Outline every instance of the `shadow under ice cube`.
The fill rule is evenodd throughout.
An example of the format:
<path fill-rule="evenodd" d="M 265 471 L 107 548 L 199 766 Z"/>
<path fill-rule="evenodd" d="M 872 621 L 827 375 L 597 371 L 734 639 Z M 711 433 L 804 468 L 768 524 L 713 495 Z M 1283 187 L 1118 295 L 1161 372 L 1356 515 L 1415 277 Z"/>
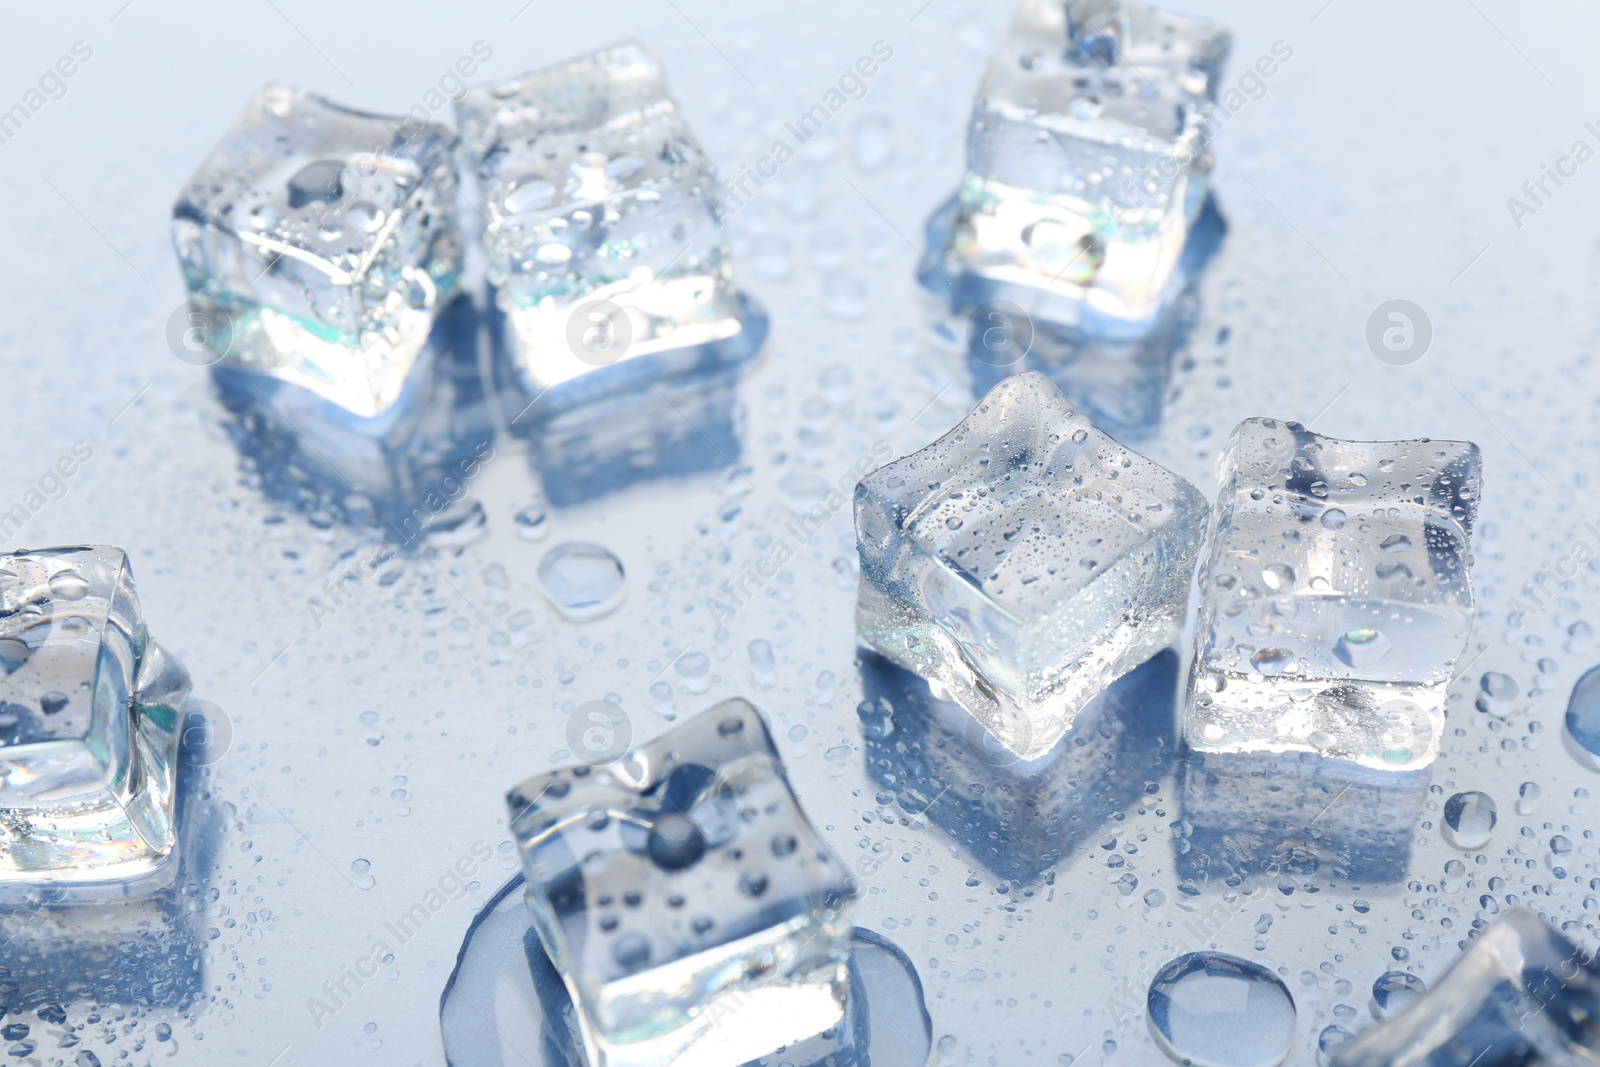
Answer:
<path fill-rule="evenodd" d="M 345 108 L 302 89 L 273 83 L 257 93 L 174 203 L 173 238 L 188 291 L 221 307 L 220 321 L 203 323 L 214 351 L 229 364 L 267 374 L 312 391 L 364 418 L 381 414 L 395 403 L 428 337 L 436 313 L 456 287 L 462 253 L 456 218 L 455 135 L 446 128 L 403 116 L 374 115 Z"/>
<path fill-rule="evenodd" d="M 1239 425 L 1219 462 L 1220 495 L 1203 575 L 1198 644 L 1184 733 L 1191 747 L 1207 752 L 1317 752 L 1379 768 L 1420 768 L 1440 751 L 1448 683 L 1469 635 L 1473 612 L 1468 546 L 1481 490 L 1481 458 L 1475 444 L 1449 441 L 1344 441 L 1315 434 L 1296 423 L 1254 418 Z"/>
<path fill-rule="evenodd" d="M 557 771 L 530 779 L 508 794 L 512 831 L 521 852 L 534 927 L 572 995 L 592 1067 L 734 1067 L 836 1025 L 844 1014 L 854 884 L 799 809 L 760 712 L 741 699 L 720 704 L 610 765 Z"/>
<path fill-rule="evenodd" d="M 862 573 L 856 625 L 863 644 L 934 683 L 979 720 L 1001 744 L 1025 760 L 1042 756 L 1069 730 L 1080 711 L 1118 678 L 1171 643 L 1184 627 L 1194 560 L 1208 507 L 1189 483 L 1095 429 L 1042 374 L 1030 371 L 1005 379 L 952 431 L 928 447 L 873 472 L 856 487 L 855 514 Z"/>
<path fill-rule="evenodd" d="M 1095 315 L 1113 321 L 1148 321 L 1160 311 L 1191 226 L 1205 203 L 1211 159 L 1206 152 L 1218 80 L 1232 41 L 1226 30 L 1143 4 L 1108 0 L 1025 0 L 981 85 L 968 132 L 967 168 L 944 258 L 954 269 L 986 280 L 1036 289 L 1049 316 L 1070 323 Z"/>
<path fill-rule="evenodd" d="M 125 553 L 109 547 L 67 547 L 0 555 L 0 896 L 42 887 L 113 895 L 156 882 L 165 873 L 174 845 L 174 792 L 181 706 L 189 688 L 187 673 L 147 637 Z"/>
<path fill-rule="evenodd" d="M 621 361 L 723 341 L 742 331 L 741 301 L 734 288 L 714 197 L 715 171 L 668 94 L 660 62 L 643 47 L 628 41 L 533 73 L 469 90 L 456 106 L 469 164 L 474 167 L 488 222 L 481 237 L 507 348 L 531 388 L 540 389 L 565 383 Z"/>

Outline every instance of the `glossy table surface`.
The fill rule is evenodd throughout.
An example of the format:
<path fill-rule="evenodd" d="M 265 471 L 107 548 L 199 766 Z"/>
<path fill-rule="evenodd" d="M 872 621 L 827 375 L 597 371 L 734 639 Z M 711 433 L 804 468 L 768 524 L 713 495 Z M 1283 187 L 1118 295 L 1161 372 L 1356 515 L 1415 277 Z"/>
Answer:
<path fill-rule="evenodd" d="M 1011 11 L 966 0 L 744 5 L 706 0 L 343 6 L 276 0 L 239 7 L 115 0 L 74 9 L 12 9 L 0 40 L 0 108 L 20 100 L 80 40 L 93 53 L 0 146 L 0 510 L 28 504 L 17 544 L 109 543 L 129 550 L 151 630 L 188 665 L 215 729 L 205 758 L 190 760 L 184 905 L 142 932 L 139 909 L 34 930 L 46 947 L 6 1023 L 28 1023 L 18 1062 L 278 1064 L 444 1064 L 439 1001 L 474 913 L 514 874 L 502 793 L 521 779 L 567 760 L 567 717 L 585 701 L 613 698 L 640 740 L 719 700 L 742 694 L 765 710 L 805 809 L 863 884 L 856 924 L 897 947 L 921 979 L 937 1064 L 1165 1063 L 1144 1021 L 1145 989 L 1169 959 L 1208 948 L 1256 961 L 1282 978 L 1295 1003 L 1291 1064 L 1312 1064 L 1325 1027 L 1369 1028 L 1371 985 L 1387 970 L 1438 979 L 1477 920 L 1519 900 L 1591 946 L 1596 937 L 1594 772 L 1572 755 L 1561 725 L 1573 684 L 1594 664 L 1600 510 L 1591 501 L 1600 383 L 1600 162 L 1575 163 L 1575 142 L 1600 148 L 1599 14 L 1568 0 L 1529 16 L 1508 0 L 1193 2 L 1236 32 L 1228 85 L 1283 41 L 1293 56 L 1257 81 L 1216 139 L 1215 203 L 1227 233 L 1193 288 L 1195 324 L 1177 351 L 1129 384 L 1157 398 L 1128 441 L 1212 493 L 1212 461 L 1237 420 L 1270 414 L 1343 438 L 1467 438 L 1484 449 L 1485 487 L 1475 549 L 1476 631 L 1452 691 L 1444 753 L 1419 782 L 1353 781 L 1314 767 L 1255 776 L 1183 760 L 1171 695 L 1189 659 L 1182 645 L 1129 679 L 1066 748 L 1034 767 L 1012 767 L 854 645 L 854 532 L 845 506 L 807 541 L 786 525 L 860 470 L 928 443 L 969 409 L 984 370 L 940 335 L 941 316 L 915 283 L 925 220 L 955 190 L 971 93 Z M 726 175 L 755 163 L 880 40 L 894 55 L 728 222 L 739 283 L 771 316 L 766 350 L 731 386 L 610 416 L 570 448 L 505 429 L 518 411 L 470 379 L 491 361 L 469 308 L 454 356 L 462 424 L 488 429 L 493 449 L 465 482 L 467 521 L 328 591 L 380 544 L 327 486 L 405 482 L 403 459 L 340 453 L 311 425 L 276 434 L 224 402 L 210 372 L 174 358 L 166 333 L 183 296 L 167 234 L 171 198 L 248 96 L 269 78 L 301 83 L 358 106 L 397 113 L 426 98 L 476 41 L 493 48 L 481 76 L 507 76 L 630 35 L 659 52 L 685 114 Z M 602 620 L 565 622 L 538 591 L 542 555 L 566 541 L 603 543 L 626 567 L 626 600 Z M 1389 300 L 1413 301 L 1431 320 L 1431 347 L 1408 366 L 1380 361 L 1367 344 L 1368 317 Z M 1474 853 L 1451 848 L 1438 828 L 1447 797 L 1483 790 L 1500 813 L 1493 839 Z M 707 601 L 749 567 L 769 575 L 719 621 Z M 94 454 L 60 489 L 39 482 L 80 441 Z M 386 928 L 421 903 L 428 917 L 401 943 Z M 540 541 L 515 517 L 543 498 L 548 517 Z M 751 667 L 754 640 L 771 642 L 773 677 Z M 1529 199 L 1546 165 L 1570 175 Z"/>

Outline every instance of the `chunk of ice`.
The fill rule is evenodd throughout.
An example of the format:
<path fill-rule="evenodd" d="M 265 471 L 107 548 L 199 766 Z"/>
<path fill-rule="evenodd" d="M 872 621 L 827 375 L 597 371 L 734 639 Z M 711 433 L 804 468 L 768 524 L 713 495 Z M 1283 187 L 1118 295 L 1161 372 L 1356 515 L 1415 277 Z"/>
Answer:
<path fill-rule="evenodd" d="M 1253 418 L 1239 425 L 1219 462 L 1220 497 L 1203 575 L 1198 644 L 1184 735 L 1193 748 L 1213 752 L 1313 751 L 1379 768 L 1417 768 L 1431 762 L 1439 751 L 1447 686 L 1470 629 L 1473 607 L 1468 550 L 1480 492 L 1481 460 L 1475 444 L 1449 441 L 1346 441 L 1320 436 L 1295 423 Z"/>
<path fill-rule="evenodd" d="M 173 803 L 181 705 L 188 691 L 188 675 L 147 636 L 125 553 L 110 547 L 65 547 L 0 555 L 0 889 L 93 887 L 152 880 L 165 868 L 174 844 Z"/>
<path fill-rule="evenodd" d="M 1170 644 L 1184 626 L 1193 566 L 1208 506 L 1189 483 L 1095 429 L 1044 376 L 1030 370 L 999 383 L 956 428 L 930 446 L 871 473 L 856 487 L 855 512 L 861 571 L 857 629 L 864 644 L 928 680 L 973 714 L 1002 744 L 1025 760 L 1042 756 L 1066 733 L 1081 710 L 1116 679 Z"/>
<path fill-rule="evenodd" d="M 273 83 L 258 93 L 181 192 L 173 208 L 173 238 L 188 291 L 222 306 L 227 322 L 197 322 L 226 364 L 261 372 L 310 390 L 364 418 L 380 414 L 393 405 L 425 344 L 436 312 L 456 286 L 462 256 L 456 217 L 455 135 L 444 127 L 401 116 L 380 116 L 347 109 L 302 89 Z"/>
<path fill-rule="evenodd" d="M 1395 1018 L 1345 1044 L 1334 1058 L 1334 1067 L 1391 1067 L 1400 1063 L 1438 1067 L 1527 1067 L 1534 1064 L 1573 1065 L 1600 1062 L 1600 1035 L 1595 1024 L 1600 1015 L 1600 974 L 1591 952 L 1576 945 L 1532 913 L 1518 907 L 1504 914 L 1476 936 L 1463 956 L 1442 979 Z"/>
<path fill-rule="evenodd" d="M 734 1067 L 837 1024 L 845 1006 L 853 883 L 801 812 L 760 712 L 743 700 L 730 699 L 609 765 L 556 771 L 532 778 L 508 794 L 512 831 L 521 853 L 535 929 L 572 993 L 593 1067 Z"/>
<path fill-rule="evenodd" d="M 1205 201 L 1211 160 L 1206 151 L 1218 80 L 1232 41 L 1226 30 L 1142 4 L 1107 0 L 1025 0 L 981 85 L 968 132 L 967 170 L 958 198 L 958 216 L 945 253 L 952 268 L 987 279 L 1041 290 L 1068 310 L 1062 321 L 1075 321 L 1085 310 L 1118 320 L 1149 320 L 1159 312 L 1190 228 Z"/>
<path fill-rule="evenodd" d="M 455 105 L 470 165 L 474 168 L 488 222 L 482 237 L 508 351 L 532 389 L 558 385 L 623 360 L 725 340 L 739 333 L 743 323 L 714 200 L 715 171 L 667 92 L 660 62 L 642 46 L 627 41 L 545 69 L 470 90 Z"/>

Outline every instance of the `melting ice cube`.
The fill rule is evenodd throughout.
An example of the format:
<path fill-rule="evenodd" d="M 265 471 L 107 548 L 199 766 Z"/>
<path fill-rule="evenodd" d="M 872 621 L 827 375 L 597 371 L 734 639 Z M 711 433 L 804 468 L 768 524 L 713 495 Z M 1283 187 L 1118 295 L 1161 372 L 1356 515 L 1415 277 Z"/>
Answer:
<path fill-rule="evenodd" d="M 1534 1064 L 1573 1065 L 1600 1062 L 1600 973 L 1590 952 L 1573 943 L 1530 912 L 1519 908 L 1509 911 L 1477 935 L 1462 958 L 1437 984 L 1397 1017 L 1344 1045 L 1334 1059 L 1334 1067 L 1392 1067 L 1401 1063 L 1438 1067 L 1527 1067 Z"/>
<path fill-rule="evenodd" d="M 461 254 L 455 207 L 454 134 L 445 128 L 404 116 L 380 116 L 347 109 L 304 90 L 274 83 L 256 94 L 174 203 L 173 238 L 188 290 L 221 306 L 224 321 L 195 324 L 228 365 L 262 372 L 312 391 L 364 418 L 380 414 L 394 404 L 427 339 L 435 314 L 456 286 Z"/>
<path fill-rule="evenodd" d="M 66 547 L 0 555 L 0 837 L 0 890 L 110 886 L 153 879 L 165 869 L 174 843 L 173 802 L 181 704 L 188 691 L 188 675 L 147 636 L 125 553 L 110 547 Z"/>
<path fill-rule="evenodd" d="M 540 938 L 573 995 L 593 1067 L 733 1067 L 829 1028 L 842 1018 L 854 885 L 799 809 L 760 712 L 744 701 L 730 699 L 609 765 L 557 771 L 530 779 L 508 794 L 513 829 L 528 880 L 527 899 Z"/>
<path fill-rule="evenodd" d="M 1418 768 L 1438 753 L 1447 687 L 1474 613 L 1467 554 L 1482 481 L 1479 451 L 1472 443 L 1430 440 L 1358 442 L 1322 437 L 1294 423 L 1251 418 L 1237 428 L 1219 464 L 1220 495 L 1205 569 L 1195 671 L 1184 734 L 1197 749 L 1216 752 L 1316 751 L 1378 768 Z"/>
<path fill-rule="evenodd" d="M 531 387 L 538 390 L 582 377 L 598 368 L 669 350 L 685 350 L 732 337 L 742 331 L 741 302 L 733 286 L 714 196 L 715 171 L 668 95 L 660 62 L 640 45 L 629 41 L 523 76 L 472 89 L 457 104 L 457 113 L 488 221 L 482 237 L 508 351 Z"/>
<path fill-rule="evenodd" d="M 1008 749 L 1027 760 L 1042 756 L 1066 733 L 1081 710 L 1110 683 L 1169 644 L 1184 627 L 1191 573 L 1208 507 L 1189 483 L 1095 429 L 1043 375 L 1030 371 L 1005 379 L 953 430 L 928 447 L 873 472 L 856 487 L 855 511 L 861 571 L 857 629 L 864 644 L 934 683 L 975 716 Z"/>
<path fill-rule="evenodd" d="M 1162 306 L 1187 236 L 1205 201 L 1216 87 L 1231 39 L 1218 27 L 1141 4 L 1107 0 L 1027 0 L 991 63 L 974 106 L 968 137 L 967 168 L 945 257 L 954 269 L 985 279 L 1035 289 L 1067 310 L 1057 318 L 1076 322 L 1087 312 L 1122 321 L 1152 319 Z"/>

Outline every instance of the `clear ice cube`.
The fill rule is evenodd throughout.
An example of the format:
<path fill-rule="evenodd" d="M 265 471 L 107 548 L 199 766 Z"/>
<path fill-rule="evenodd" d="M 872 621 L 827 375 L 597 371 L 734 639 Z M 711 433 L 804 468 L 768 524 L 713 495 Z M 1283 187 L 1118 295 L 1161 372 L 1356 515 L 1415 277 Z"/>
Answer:
<path fill-rule="evenodd" d="M 394 404 L 427 339 L 436 313 L 456 287 L 462 255 L 456 217 L 455 135 L 443 126 L 347 109 L 302 89 L 273 83 L 258 92 L 174 202 L 173 238 L 189 292 L 220 304 L 227 321 L 209 324 L 212 346 L 227 364 L 264 373 L 310 390 L 364 418 L 380 414 Z"/>
<path fill-rule="evenodd" d="M 188 675 L 147 636 L 127 559 L 122 550 L 106 547 L 65 547 L 0 555 L 0 891 L 40 886 L 85 888 L 153 879 L 164 869 L 174 846 L 173 803 L 181 705 L 188 691 Z"/>
<path fill-rule="evenodd" d="M 1473 613 L 1468 546 L 1480 494 L 1481 460 L 1475 444 L 1450 441 L 1348 441 L 1320 436 L 1293 422 L 1254 418 L 1239 425 L 1218 463 L 1220 493 L 1202 580 L 1198 644 L 1184 735 L 1192 747 L 1209 752 L 1317 752 L 1381 769 L 1416 768 L 1433 761 L 1440 748 L 1448 683 L 1468 637 Z"/>
<path fill-rule="evenodd" d="M 1572 942 L 1529 911 L 1515 907 L 1476 935 L 1463 956 L 1442 979 L 1397 1017 L 1345 1044 L 1333 1059 L 1334 1067 L 1393 1067 L 1404 1063 L 1434 1067 L 1574 1067 L 1600 1062 L 1600 973 L 1592 952 Z"/>
<path fill-rule="evenodd" d="M 530 779 L 508 794 L 512 833 L 521 851 L 534 927 L 572 993 L 593 1067 L 734 1067 L 837 1024 L 844 1010 L 854 884 L 802 813 L 760 713 L 744 700 L 721 703 L 610 765 L 556 771 Z"/>
<path fill-rule="evenodd" d="M 864 644 L 928 680 L 974 715 L 1005 747 L 1026 760 L 1044 755 L 1068 730 L 1081 710 L 1112 682 L 1172 642 L 1184 626 L 1194 562 L 1208 506 L 1189 483 L 1097 430 L 1042 374 L 1030 371 L 1005 379 L 953 430 L 928 447 L 871 473 L 855 490 L 855 515 L 862 574 L 856 626 Z"/>
<path fill-rule="evenodd" d="M 668 94 L 660 62 L 637 43 L 625 42 L 545 69 L 470 90 L 456 105 L 469 165 L 475 170 L 487 220 L 482 239 L 508 351 L 532 388 L 543 390 L 623 360 L 725 340 L 741 332 L 741 310 L 714 201 L 715 171 Z"/>
<path fill-rule="evenodd" d="M 1218 79 L 1230 47 L 1230 35 L 1218 27 L 1142 4 L 1107 0 L 1025 0 L 980 86 L 968 133 L 967 167 L 945 256 L 954 269 L 989 280 L 1041 290 L 1063 321 L 1078 321 L 1086 312 L 1116 320 L 1148 321 L 1159 312 L 1189 231 L 1205 201 L 1211 160 L 1206 150 Z"/>

